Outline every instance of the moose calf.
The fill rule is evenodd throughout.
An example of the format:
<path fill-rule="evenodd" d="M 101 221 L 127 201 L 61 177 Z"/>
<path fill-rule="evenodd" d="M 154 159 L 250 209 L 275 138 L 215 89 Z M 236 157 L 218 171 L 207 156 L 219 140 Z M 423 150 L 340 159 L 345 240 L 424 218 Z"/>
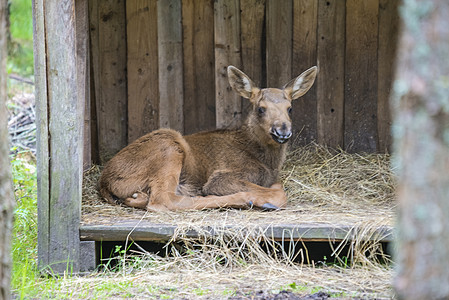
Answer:
<path fill-rule="evenodd" d="M 292 135 L 291 114 L 291 102 L 305 94 L 313 85 L 317 72 L 317 67 L 312 67 L 285 85 L 283 89 L 271 88 L 259 89 L 248 76 L 233 66 L 227 68 L 229 82 L 233 89 L 252 103 L 252 109 L 242 127 L 235 130 L 218 130 L 183 136 L 178 132 L 170 129 L 159 129 L 143 136 L 123 149 L 105 165 L 100 180 L 100 193 L 110 203 L 122 202 L 126 205 L 151 211 L 216 208 L 227 207 L 242 208 L 255 206 L 266 209 L 276 209 L 286 205 L 286 196 L 282 186 L 278 181 L 278 175 L 286 156 L 287 142 Z"/>

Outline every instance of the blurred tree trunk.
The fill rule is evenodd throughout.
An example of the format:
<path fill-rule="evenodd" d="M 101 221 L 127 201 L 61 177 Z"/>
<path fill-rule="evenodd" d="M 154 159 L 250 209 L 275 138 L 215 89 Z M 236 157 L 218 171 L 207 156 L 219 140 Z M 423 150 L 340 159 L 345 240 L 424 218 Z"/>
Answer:
<path fill-rule="evenodd" d="M 10 251 L 12 227 L 14 202 L 13 196 L 13 192 L 9 162 L 9 148 L 7 124 L 6 99 L 7 94 L 6 87 L 6 60 L 7 52 L 6 45 L 7 41 L 6 36 L 6 16 L 7 0 L 0 0 L 0 299 L 11 299 L 10 290 L 11 262 L 11 256 Z"/>
<path fill-rule="evenodd" d="M 449 299 L 449 293 L 449 0 L 404 0 L 400 11 L 403 27 L 398 50 L 396 76 L 392 101 L 395 118 L 393 133 L 395 140 L 395 155 L 399 168 L 399 180 L 398 195 L 399 201 L 397 255 L 397 272 L 394 285 L 400 299 Z"/>

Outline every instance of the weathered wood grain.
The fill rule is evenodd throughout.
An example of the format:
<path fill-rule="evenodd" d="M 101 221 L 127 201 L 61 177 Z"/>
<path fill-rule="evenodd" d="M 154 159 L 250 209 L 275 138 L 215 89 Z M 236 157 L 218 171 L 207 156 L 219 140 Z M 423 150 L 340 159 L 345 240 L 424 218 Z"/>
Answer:
<path fill-rule="evenodd" d="M 182 133 L 184 129 L 183 106 L 183 60 L 182 47 L 181 0 L 168 0 L 164 1 L 159 1 L 157 7 L 158 54 L 159 60 L 159 94 L 160 100 L 159 107 L 160 127 L 175 129 Z"/>
<path fill-rule="evenodd" d="M 311 67 L 317 65 L 317 33 L 318 1 L 300 0 L 293 0 L 293 33 L 292 70 L 291 77 L 297 76 L 302 72 Z M 317 140 L 317 83 L 303 96 L 292 104 L 293 114 L 294 143 L 297 145 L 305 145 Z M 318 77 L 321 75 L 318 72 Z"/>
<path fill-rule="evenodd" d="M 62 273 L 68 269 L 76 273 L 79 269 L 79 227 L 81 211 L 80 206 L 83 159 L 83 117 L 85 100 L 84 95 L 85 90 L 79 93 L 76 78 L 85 74 L 86 67 L 85 60 L 77 60 L 76 52 L 77 48 L 76 23 L 72 13 L 79 11 L 76 6 L 84 7 L 87 3 L 79 1 L 67 0 L 55 2 L 46 2 L 44 7 L 42 3 L 36 1 L 35 4 L 42 14 L 36 14 L 35 21 L 40 24 L 39 30 L 46 29 L 42 32 L 35 30 L 38 37 L 37 42 L 45 41 L 44 46 L 40 45 L 35 46 L 39 50 L 44 50 L 46 65 L 43 71 L 40 59 L 37 63 L 37 73 L 46 72 L 45 82 L 40 82 L 47 86 L 46 95 L 43 99 L 38 99 L 40 105 L 47 105 L 46 125 L 48 130 L 47 141 L 40 138 L 39 142 L 46 145 L 50 159 L 44 162 L 48 167 L 48 177 L 52 181 L 39 197 L 38 212 L 41 216 L 39 232 L 40 268 L 47 268 L 55 273 Z"/>
<path fill-rule="evenodd" d="M 216 111 L 216 126 L 219 128 L 227 128 L 236 127 L 241 124 L 242 110 L 241 97 L 230 88 L 227 77 L 227 65 L 233 65 L 238 68 L 241 68 L 241 61 L 240 22 L 240 8 L 238 0 L 214 1 L 214 50 L 215 56 L 215 89 Z"/>
<path fill-rule="evenodd" d="M 378 60 L 378 112 L 377 116 L 378 128 L 378 150 L 381 152 L 390 152 L 392 143 L 391 128 L 392 120 L 389 101 L 391 89 L 393 82 L 393 72 L 395 63 L 399 26 L 399 16 L 398 12 L 399 0 L 379 0 L 379 7 Z"/>
<path fill-rule="evenodd" d="M 318 143 L 324 145 L 336 148 L 343 147 L 344 137 L 344 95 L 345 61 L 345 2 L 337 0 L 331 0 L 327 1 L 318 1 L 318 8 L 317 60 L 319 63 L 319 72 L 316 83 L 317 99 L 317 133 Z"/>
<path fill-rule="evenodd" d="M 83 170 L 86 170 L 90 168 L 92 164 L 92 154 L 91 131 L 92 122 L 91 121 L 90 88 L 90 73 L 89 50 L 89 34 L 88 1 L 80 1 L 76 3 L 75 11 L 76 19 L 76 51 L 77 69 L 79 73 L 77 75 L 78 99 L 84 99 L 84 108 L 83 119 L 84 123 L 83 128 L 83 138 L 84 142 L 83 157 Z"/>
<path fill-rule="evenodd" d="M 159 128 L 159 98 L 158 53 L 157 18 L 157 0 L 137 0 L 135 1 L 126 1 L 127 46 L 127 69 L 128 91 L 128 100 L 127 104 L 128 112 L 128 143 L 132 142 L 141 136 L 153 130 Z"/>
<path fill-rule="evenodd" d="M 282 6 L 277 0 L 267 0 L 266 5 L 266 57 L 267 79 L 267 86 L 272 87 L 281 87 L 292 79 L 291 69 L 292 63 L 292 36 L 293 32 L 292 28 L 293 24 L 293 4 L 291 0 L 286 0 L 282 1 Z"/>
<path fill-rule="evenodd" d="M 254 82 L 258 87 L 266 87 L 266 73 L 265 62 L 266 58 L 265 45 L 265 10 L 266 0 L 240 0 L 241 20 L 241 43 L 242 69 Z M 245 119 L 248 114 L 249 109 L 252 107 L 249 101 L 243 98 L 242 103 L 242 119 Z"/>
<path fill-rule="evenodd" d="M 125 2 L 122 0 L 94 0 L 94 5 L 98 5 L 98 28 L 97 26 L 98 46 L 97 69 L 95 79 L 99 79 L 95 83 L 98 93 L 96 95 L 98 130 L 98 138 L 100 159 L 102 163 L 106 162 L 110 157 L 127 145 L 127 94 L 126 71 L 126 43 Z"/>
<path fill-rule="evenodd" d="M 43 0 L 33 0 L 33 32 L 34 54 L 35 85 L 36 107 L 36 127 L 37 149 L 36 154 L 38 174 L 37 179 L 38 219 L 38 267 L 40 270 L 49 265 L 49 237 L 50 233 L 49 214 L 50 195 L 49 144 L 48 126 L 49 120 L 48 116 L 47 77 L 46 42 L 44 18 Z"/>
<path fill-rule="evenodd" d="M 178 226 L 165 224 L 156 224 L 144 221 L 136 220 L 134 221 L 119 221 L 109 225 L 82 225 L 80 229 L 80 235 L 82 240 L 97 241 L 110 241 L 125 240 L 129 237 L 136 241 L 156 241 L 161 242 L 171 240 Z M 265 238 L 283 241 L 330 241 L 340 241 L 349 238 L 349 240 L 357 238 L 357 234 L 358 228 L 354 226 L 342 225 L 335 224 L 335 225 L 320 224 L 283 224 L 271 225 L 267 224 L 264 234 Z M 384 242 L 390 242 L 393 238 L 393 229 L 388 226 L 383 226 L 373 231 L 372 235 L 364 238 L 372 240 Z M 219 235 L 212 227 L 206 227 L 201 230 L 202 234 L 206 231 L 211 237 Z M 184 235 L 188 238 L 195 238 L 201 236 L 196 230 L 190 230 Z M 232 225 L 227 227 L 230 232 L 237 229 L 242 233 L 242 229 Z"/>
<path fill-rule="evenodd" d="M 379 0 L 373 0 L 360 1 L 356 0 L 347 0 L 346 5 L 346 32 L 345 89 L 345 130 L 344 145 L 346 149 L 352 152 L 373 152 L 377 151 L 377 141 L 378 137 L 377 130 L 377 71 L 378 67 L 377 60 L 378 28 L 378 10 Z"/>
<path fill-rule="evenodd" d="M 183 40 L 184 102 L 184 133 L 189 134 L 203 130 L 209 130 L 214 129 L 216 124 L 215 107 L 215 88 L 214 47 L 214 10 L 212 1 L 200 1 L 182 0 L 182 7 Z"/>
<path fill-rule="evenodd" d="M 100 94 L 99 67 L 99 43 L 98 28 L 99 24 L 98 9 L 98 0 L 88 0 L 89 32 L 89 55 L 90 75 L 89 73 L 90 81 L 90 100 L 91 126 L 91 151 L 93 164 L 100 164 L 99 142 L 98 133 L 97 98 Z"/>

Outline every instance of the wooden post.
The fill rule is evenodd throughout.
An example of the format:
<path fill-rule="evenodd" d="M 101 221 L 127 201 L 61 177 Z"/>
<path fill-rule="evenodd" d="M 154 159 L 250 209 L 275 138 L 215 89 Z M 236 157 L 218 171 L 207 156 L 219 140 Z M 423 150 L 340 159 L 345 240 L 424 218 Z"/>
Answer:
<path fill-rule="evenodd" d="M 33 5 L 34 36 L 38 142 L 37 146 L 38 172 L 38 252 L 39 268 L 52 273 L 79 272 L 79 251 L 80 245 L 79 230 L 81 210 L 81 192 L 83 161 L 83 117 L 85 101 L 85 90 L 79 91 L 80 83 L 85 83 L 86 59 L 77 59 L 77 50 L 81 44 L 76 33 L 76 13 L 80 11 L 76 8 L 87 5 L 86 0 L 77 1 L 73 0 L 55 1 L 34 0 Z"/>
<path fill-rule="evenodd" d="M 241 97 L 230 88 L 227 76 L 227 65 L 233 65 L 238 68 L 241 68 L 241 64 L 240 23 L 240 8 L 238 0 L 224 0 L 214 2 L 215 63 L 216 109 L 216 124 L 218 128 L 236 127 L 240 125 L 242 113 Z"/>
<path fill-rule="evenodd" d="M 396 76 L 392 101 L 395 114 L 394 124 L 395 154 L 399 179 L 398 193 L 397 252 L 396 259 L 397 265 L 395 287 L 399 299 L 449 299 L 449 177 L 448 173 L 449 167 L 449 36 L 449 2 L 444 0 L 424 0 L 420 1 L 405 1 L 400 10 L 403 23 L 398 50 Z"/>
<path fill-rule="evenodd" d="M 171 128 L 179 131 L 183 133 L 184 126 L 183 113 L 183 77 L 182 32 L 181 15 L 182 11 L 181 4 L 181 0 L 165 0 L 158 2 L 157 7 L 158 48 L 159 64 L 159 92 L 160 100 L 159 107 L 160 127 Z"/>

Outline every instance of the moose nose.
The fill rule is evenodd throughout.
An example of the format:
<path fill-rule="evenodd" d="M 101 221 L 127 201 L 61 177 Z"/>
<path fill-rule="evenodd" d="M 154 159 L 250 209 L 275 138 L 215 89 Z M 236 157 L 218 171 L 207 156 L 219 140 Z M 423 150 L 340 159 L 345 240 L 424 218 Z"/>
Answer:
<path fill-rule="evenodd" d="M 271 131 L 271 135 L 273 139 L 274 140 L 280 144 L 287 142 L 292 135 L 291 129 L 284 123 L 283 122 L 282 126 L 272 126 Z"/>

